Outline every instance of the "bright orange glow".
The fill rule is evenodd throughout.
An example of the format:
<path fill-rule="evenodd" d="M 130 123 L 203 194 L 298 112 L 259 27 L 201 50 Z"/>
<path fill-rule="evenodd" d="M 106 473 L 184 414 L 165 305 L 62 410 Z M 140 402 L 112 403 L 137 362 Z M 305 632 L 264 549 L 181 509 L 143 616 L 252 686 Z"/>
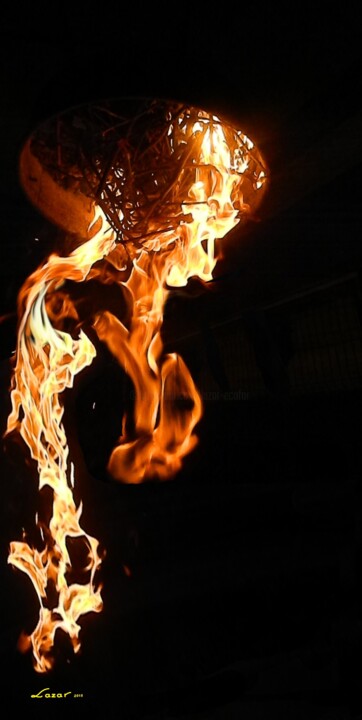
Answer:
<path fill-rule="evenodd" d="M 241 215 L 247 212 L 242 193 L 243 174 L 248 167 L 252 142 L 239 132 L 240 146 L 230 148 L 221 121 L 201 111 L 190 135 L 186 137 L 188 171 L 193 171 L 193 181 L 181 203 L 179 224 L 167 230 L 157 227 L 157 219 L 149 217 L 149 233 L 132 258 L 132 266 L 127 278 L 111 279 L 109 267 L 117 265 L 118 243 L 100 208 L 95 205 L 95 215 L 88 239 L 67 257 L 53 255 L 28 278 L 19 295 L 19 319 L 18 342 L 12 384 L 12 410 L 8 420 L 7 432 L 18 430 L 37 464 L 40 490 L 49 486 L 53 495 L 52 514 L 48 527 L 42 530 L 43 549 L 39 551 L 24 540 L 11 542 L 9 562 L 28 575 L 38 596 L 40 606 L 38 624 L 29 638 L 22 637 L 21 648 L 32 648 L 35 670 L 46 673 L 52 666 L 55 634 L 59 628 L 68 635 L 76 653 L 80 648 L 78 619 L 86 613 L 102 611 L 102 597 L 95 577 L 102 561 L 98 552 L 98 541 L 81 528 L 82 505 L 76 506 L 73 495 L 76 473 L 72 464 L 68 464 L 69 449 L 63 423 L 62 393 L 73 385 L 75 376 L 91 363 L 97 351 L 82 328 L 77 338 L 55 327 L 51 320 L 52 298 L 59 297 L 65 281 L 82 282 L 95 277 L 101 282 L 118 282 L 125 290 L 129 320 L 125 323 L 110 312 L 100 312 L 95 316 L 93 325 L 99 339 L 106 345 L 133 382 L 135 393 L 132 437 L 127 436 L 127 418 L 123 417 L 123 432 L 109 459 L 108 470 L 114 479 L 128 483 L 139 483 L 150 478 L 164 480 L 174 475 L 181 467 L 183 458 L 194 448 L 197 441 L 194 430 L 202 415 L 201 399 L 186 365 L 177 354 L 164 354 L 161 333 L 164 308 L 171 287 L 186 285 L 189 278 L 195 275 L 204 281 L 211 280 L 216 261 L 214 253 L 215 239 L 221 238 L 237 224 Z M 87 548 L 87 561 L 82 571 L 83 582 L 69 582 L 72 565 L 68 540 L 77 537 Z M 63 315 L 78 318 L 75 306 L 68 297 L 63 304 Z M 169 128 L 171 155 L 174 135 L 184 127 L 178 118 Z M 262 186 L 266 174 L 260 173 L 255 179 L 254 190 Z M 49 607 L 55 589 L 57 600 Z"/>

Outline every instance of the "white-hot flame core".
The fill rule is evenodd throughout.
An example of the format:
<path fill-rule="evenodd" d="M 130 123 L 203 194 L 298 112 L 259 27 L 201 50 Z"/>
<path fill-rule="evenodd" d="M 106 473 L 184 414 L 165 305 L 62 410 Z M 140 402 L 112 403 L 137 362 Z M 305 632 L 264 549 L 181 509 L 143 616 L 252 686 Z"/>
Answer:
<path fill-rule="evenodd" d="M 133 437 L 127 437 L 126 423 L 123 417 L 123 433 L 110 458 L 108 469 L 115 479 L 137 484 L 150 476 L 165 480 L 179 470 L 184 456 L 191 451 L 197 441 L 192 431 L 202 415 L 201 400 L 185 363 L 175 354 L 164 355 L 161 335 L 164 307 L 171 287 L 184 286 L 192 275 L 210 281 L 216 261 L 214 254 L 215 239 L 222 237 L 238 223 L 238 212 L 243 203 L 241 191 L 242 175 L 248 167 L 248 152 L 254 146 L 246 136 L 240 135 L 243 147 L 231 155 L 220 120 L 205 114 L 193 127 L 193 140 L 203 134 L 198 160 L 194 169 L 194 179 L 181 206 L 182 218 L 177 228 L 152 234 L 135 255 L 128 280 L 119 283 L 126 287 L 131 319 L 127 326 L 108 311 L 99 313 L 93 322 L 100 341 L 104 342 L 133 381 L 135 392 Z M 24 648 L 32 646 L 35 670 L 46 673 L 53 665 L 52 649 L 57 628 L 69 635 L 76 653 L 79 649 L 80 616 L 90 611 L 99 612 L 102 608 L 100 589 L 96 587 L 95 576 L 101 562 L 98 552 L 98 541 L 83 530 L 80 524 L 82 505 L 76 506 L 73 496 L 75 472 L 73 463 L 68 469 L 69 450 L 63 420 L 62 393 L 73 385 L 75 376 L 91 363 L 96 353 L 94 345 L 81 329 L 76 340 L 68 333 L 54 328 L 47 311 L 46 298 L 58 291 L 67 279 L 81 283 L 102 273 L 93 266 L 104 258 L 110 259 L 116 247 L 115 238 L 101 210 L 97 208 L 92 237 L 65 258 L 54 254 L 28 278 L 19 295 L 20 321 L 11 396 L 12 407 L 6 431 L 18 430 L 37 465 L 40 489 L 48 486 L 53 494 L 52 515 L 47 529 L 37 521 L 45 547 L 41 552 L 24 541 L 12 541 L 8 561 L 28 575 L 34 586 L 40 604 L 38 624 L 30 637 L 23 641 Z M 87 547 L 88 561 L 84 571 L 87 576 L 85 583 L 67 583 L 72 566 L 67 541 L 71 538 L 79 538 Z M 57 594 L 57 606 L 49 608 L 48 589 Z M 179 398 L 188 400 L 187 405 L 178 404 Z M 173 128 L 171 124 L 169 132 L 172 148 Z M 260 173 L 256 187 L 264 181 Z M 238 209 L 232 202 L 236 196 L 238 200 Z M 178 118 L 177 129 L 183 123 Z"/>

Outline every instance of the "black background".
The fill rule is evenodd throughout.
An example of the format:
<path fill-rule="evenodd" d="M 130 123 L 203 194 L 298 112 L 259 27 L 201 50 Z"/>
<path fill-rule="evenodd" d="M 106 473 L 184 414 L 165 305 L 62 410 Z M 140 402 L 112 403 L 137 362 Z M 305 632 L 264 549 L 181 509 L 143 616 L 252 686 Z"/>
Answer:
<path fill-rule="evenodd" d="M 67 645 L 59 642 L 57 667 L 47 678 L 33 673 L 29 656 L 20 655 L 15 648 L 19 631 L 34 624 L 38 605 L 27 580 L 6 565 L 7 547 L 33 519 L 37 504 L 36 476 L 16 442 L 2 456 L 3 510 L 1 526 L 2 620 L 1 698 L 7 708 L 59 712 L 102 711 L 105 717 L 138 718 L 347 718 L 360 716 L 361 639 L 360 520 L 360 392 L 301 398 L 298 403 L 287 404 L 272 396 L 257 404 L 242 399 L 226 402 L 221 395 L 208 400 L 199 430 L 200 444 L 176 478 L 168 483 L 126 488 L 106 480 L 103 467 L 114 436 L 118 435 L 125 379 L 104 352 L 93 370 L 80 381 L 68 401 L 67 424 L 78 471 L 77 492 L 84 502 L 84 525 L 107 549 L 102 571 L 104 612 L 84 619 L 82 654 L 66 662 Z M 1 117 L 1 240 L 2 366 L 2 429 L 9 409 L 9 357 L 14 346 L 16 294 L 23 280 L 59 241 L 59 234 L 28 203 L 17 181 L 18 154 L 26 137 L 40 120 L 69 106 L 102 97 L 134 95 L 183 99 L 231 118 L 253 138 L 266 157 L 271 173 L 270 191 L 260 212 L 260 220 L 225 242 L 225 258 L 215 272 L 220 281 L 215 292 L 176 297 L 168 312 L 164 339 L 172 346 L 187 324 L 228 314 L 236 285 L 240 306 L 249 309 L 315 283 L 327 282 L 361 269 L 361 58 L 358 14 L 352 5 L 316 7 L 279 3 L 253 9 L 241 4 L 189 7 L 109 4 L 95 8 L 29 7 L 5 12 L 1 29 L 2 112 Z M 202 340 L 179 343 L 178 348 L 196 377 L 204 361 Z M 30 695 L 49 685 L 52 691 L 81 693 L 82 699 L 30 700 Z M 123 565 L 131 567 L 131 578 L 125 575 Z"/>

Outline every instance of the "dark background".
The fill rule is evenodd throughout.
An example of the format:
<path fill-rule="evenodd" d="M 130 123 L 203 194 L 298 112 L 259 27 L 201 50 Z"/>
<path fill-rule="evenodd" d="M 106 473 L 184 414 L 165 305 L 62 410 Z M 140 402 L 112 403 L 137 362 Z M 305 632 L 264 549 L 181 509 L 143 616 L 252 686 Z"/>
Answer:
<path fill-rule="evenodd" d="M 84 697 L 67 701 L 67 713 L 101 709 L 106 717 L 139 718 L 344 718 L 361 717 L 361 499 L 360 406 L 362 379 L 360 279 L 362 256 L 360 186 L 362 147 L 361 102 L 361 56 L 358 15 L 354 5 L 325 5 L 325 12 L 305 3 L 300 11 L 284 2 L 254 9 L 242 5 L 156 8 L 135 3 L 128 7 L 108 3 L 105 7 L 6 9 L 1 28 L 1 212 L 2 226 L 0 280 L 2 407 L 2 430 L 9 410 L 10 358 L 16 335 L 16 297 L 22 281 L 60 241 L 60 234 L 31 207 L 17 182 L 18 155 L 27 136 L 41 120 L 70 106 L 104 97 L 135 95 L 182 99 L 226 116 L 252 137 L 266 158 L 271 174 L 270 189 L 256 221 L 224 240 L 224 254 L 208 290 L 191 281 L 186 292 L 174 293 L 166 312 L 164 335 L 166 347 L 181 352 L 202 390 L 206 410 L 198 430 L 201 442 L 175 479 L 167 483 L 128 487 L 108 482 L 104 472 L 107 453 L 119 431 L 120 409 L 127 389 L 126 380 L 104 351 L 68 400 L 67 421 L 73 457 L 77 460 L 79 497 L 84 501 L 84 525 L 107 549 L 102 571 L 104 612 L 84 619 L 82 654 L 66 662 L 67 646 L 60 641 L 55 672 L 45 678 L 33 673 L 29 656 L 18 655 L 16 644 L 20 631 L 34 623 L 38 606 L 28 581 L 6 565 L 8 543 L 32 525 L 37 506 L 36 475 L 16 442 L 5 445 L 1 463 L 3 510 L 1 525 L 2 623 L 2 697 L 5 707 L 56 712 L 63 700 L 31 700 L 29 695 L 48 685 L 53 691 L 83 693 Z"/>

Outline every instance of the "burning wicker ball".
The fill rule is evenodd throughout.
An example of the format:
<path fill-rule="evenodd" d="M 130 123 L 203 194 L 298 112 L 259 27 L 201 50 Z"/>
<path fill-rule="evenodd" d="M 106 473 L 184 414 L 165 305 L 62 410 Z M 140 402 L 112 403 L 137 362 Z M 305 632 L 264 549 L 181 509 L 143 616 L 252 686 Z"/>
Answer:
<path fill-rule="evenodd" d="M 117 235 L 118 241 L 139 248 L 150 236 L 176 228 L 185 215 L 187 195 L 198 167 L 206 164 L 201 152 L 205 134 L 213 128 L 222 127 L 232 169 L 242 177 L 242 199 L 232 198 L 241 215 L 254 212 L 261 200 L 266 186 L 267 170 L 260 153 L 246 135 L 212 113 L 174 101 L 124 98 L 119 100 L 109 100 L 73 108 L 48 120 L 35 130 L 23 148 L 20 160 L 20 180 L 32 203 L 49 219 L 67 231 L 86 237 L 87 228 L 92 218 L 94 203 L 100 206 Z"/>

